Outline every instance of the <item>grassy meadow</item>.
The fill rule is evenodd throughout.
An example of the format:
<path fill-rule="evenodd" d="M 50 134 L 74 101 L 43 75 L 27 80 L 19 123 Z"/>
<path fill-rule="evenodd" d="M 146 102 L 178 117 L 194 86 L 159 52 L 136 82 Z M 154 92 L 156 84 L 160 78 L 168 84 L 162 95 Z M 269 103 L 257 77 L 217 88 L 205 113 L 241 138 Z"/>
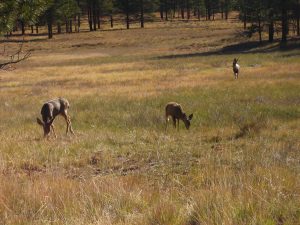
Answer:
<path fill-rule="evenodd" d="M 16 66 L 16 70 L 0 72 L 0 224 L 65 224 L 84 225 L 88 224 L 149 225 L 209 225 L 213 224 L 236 225 L 256 224 L 277 225 L 300 225 L 300 60 L 299 41 L 293 40 L 288 48 L 280 49 L 278 43 L 257 45 L 257 37 L 249 39 L 242 35 L 242 24 L 234 19 L 227 21 L 175 21 L 146 24 L 146 29 L 138 29 L 138 24 L 129 30 L 120 29 L 57 35 L 50 41 L 44 36 L 26 35 L 24 49 L 32 49 L 32 57 Z M 76 136 L 65 135 L 65 122 L 61 116 L 55 120 L 57 138 L 44 139 L 42 129 L 36 122 L 36 117 L 41 117 L 40 108 L 45 101 L 60 96 L 67 98 L 71 105 L 69 112 Z M 194 113 L 190 130 L 186 130 L 181 121 L 179 132 L 170 125 L 165 131 L 164 107 L 168 101 L 180 102 L 187 114 Z M 232 70 L 232 59 L 238 56 L 241 67 L 240 78 L 235 81 Z M 17 46 L 14 42 L 5 45 Z M 21 38 L 12 36 L 13 41 Z"/>

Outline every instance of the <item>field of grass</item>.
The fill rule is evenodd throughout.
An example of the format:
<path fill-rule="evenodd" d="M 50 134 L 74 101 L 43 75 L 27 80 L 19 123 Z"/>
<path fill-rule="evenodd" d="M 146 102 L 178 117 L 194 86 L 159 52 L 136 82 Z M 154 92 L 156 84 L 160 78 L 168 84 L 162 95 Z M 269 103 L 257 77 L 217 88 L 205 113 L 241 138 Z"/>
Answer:
<path fill-rule="evenodd" d="M 243 25 L 234 20 L 209 22 L 205 21 L 184 22 L 178 21 L 146 24 L 146 29 L 112 30 L 55 36 L 51 41 L 42 36 L 26 36 L 25 49 L 32 49 L 32 57 L 18 65 L 14 71 L 0 71 L 0 224 L 79 224 L 194 225 L 206 224 L 243 225 L 247 224 L 290 225 L 300 224 L 300 51 L 298 47 L 281 50 L 276 43 L 259 45 L 241 35 Z M 69 110 L 76 136 L 66 136 L 64 118 L 55 119 L 57 138 L 44 139 L 41 127 L 35 122 L 45 101 L 60 96 L 67 98 L 71 105 Z M 181 122 L 179 132 L 170 125 L 165 132 L 164 106 L 168 101 L 175 101 L 181 104 L 187 113 L 194 113 L 191 127 L 188 132 Z M 235 81 L 232 71 L 232 59 L 238 56 L 241 67 L 240 79 Z"/>

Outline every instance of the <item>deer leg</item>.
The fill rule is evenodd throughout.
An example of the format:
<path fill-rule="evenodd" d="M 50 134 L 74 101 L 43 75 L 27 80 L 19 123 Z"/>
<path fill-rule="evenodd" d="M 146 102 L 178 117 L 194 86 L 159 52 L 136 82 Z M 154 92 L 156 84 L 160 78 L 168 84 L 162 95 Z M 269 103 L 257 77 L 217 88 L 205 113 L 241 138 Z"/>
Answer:
<path fill-rule="evenodd" d="M 65 114 L 63 114 L 63 116 L 66 122 L 67 126 L 66 130 L 66 134 L 67 134 L 69 129 L 69 125 L 68 116 Z"/>
<path fill-rule="evenodd" d="M 54 126 L 55 125 L 51 124 L 51 128 L 54 134 L 55 138 L 57 138 L 57 136 L 55 132 Z"/>
<path fill-rule="evenodd" d="M 179 132 L 179 119 L 177 119 L 177 129 Z"/>
<path fill-rule="evenodd" d="M 70 131 L 74 136 L 75 134 L 72 127 L 71 120 L 70 116 L 68 114 L 69 128 Z"/>
<path fill-rule="evenodd" d="M 176 118 L 174 117 L 172 117 L 173 123 L 174 128 L 176 128 Z"/>
<path fill-rule="evenodd" d="M 70 116 L 68 116 L 66 110 L 63 115 L 64 118 L 66 122 L 67 126 L 66 131 L 66 135 L 70 129 L 70 131 L 73 135 L 74 133 L 74 132 L 72 128 L 71 123 Z"/>

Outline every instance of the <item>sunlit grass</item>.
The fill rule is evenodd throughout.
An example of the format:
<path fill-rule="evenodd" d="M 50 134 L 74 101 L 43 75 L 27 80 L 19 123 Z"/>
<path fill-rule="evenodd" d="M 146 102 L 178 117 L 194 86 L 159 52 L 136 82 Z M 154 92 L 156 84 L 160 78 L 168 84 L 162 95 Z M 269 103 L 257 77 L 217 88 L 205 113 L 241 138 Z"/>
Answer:
<path fill-rule="evenodd" d="M 226 46 L 246 40 L 237 34 L 242 25 L 232 21 L 198 22 L 174 22 L 149 24 L 146 29 L 120 30 L 55 36 L 51 41 L 42 40 L 26 43 L 26 47 L 34 49 L 32 58 L 17 66 L 16 70 L 10 72 L 0 71 L 0 144 L 0 222 L 6 224 L 234 224 L 300 224 L 299 172 L 300 168 L 299 142 L 300 130 L 299 85 L 300 69 L 299 50 L 264 52 L 242 52 L 235 50 L 236 54 L 219 51 Z M 66 97 L 71 103 L 70 112 L 76 136 L 65 136 L 65 120 L 57 117 L 55 124 L 58 138 L 42 139 L 42 129 L 36 124 L 36 117 L 40 117 L 40 109 L 44 101 L 60 96 Z M 179 101 L 187 113 L 194 113 L 191 128 L 188 132 L 181 122 L 179 132 L 170 126 L 165 131 L 164 106 L 169 101 Z M 240 80 L 234 80 L 231 67 L 233 57 L 239 57 L 241 66 Z"/>

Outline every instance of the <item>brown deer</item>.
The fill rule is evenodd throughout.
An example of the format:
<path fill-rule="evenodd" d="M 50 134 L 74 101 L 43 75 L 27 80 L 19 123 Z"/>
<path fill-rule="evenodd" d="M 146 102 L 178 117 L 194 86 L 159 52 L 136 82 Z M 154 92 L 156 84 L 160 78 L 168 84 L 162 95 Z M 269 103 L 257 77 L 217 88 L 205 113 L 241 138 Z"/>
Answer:
<path fill-rule="evenodd" d="M 74 133 L 71 124 L 70 116 L 67 114 L 67 110 L 68 110 L 70 106 L 69 101 L 63 98 L 57 98 L 59 99 L 54 99 L 47 102 L 43 104 L 41 111 L 42 119 L 37 118 L 37 123 L 43 127 L 44 133 L 44 137 L 48 136 L 50 135 L 51 127 L 55 137 L 57 137 L 54 128 L 53 122 L 57 115 L 62 115 L 64 118 L 67 124 L 66 134 L 67 134 L 69 130 L 73 135 Z"/>
<path fill-rule="evenodd" d="M 192 114 L 187 117 L 188 116 L 184 113 L 182 108 L 181 105 L 175 102 L 170 102 L 166 105 L 165 109 L 166 123 L 166 130 L 167 128 L 168 121 L 170 116 L 172 117 L 173 123 L 174 128 L 176 128 L 176 120 L 177 122 L 177 128 L 179 131 L 179 120 L 181 120 L 184 122 L 186 129 L 189 129 L 190 125 L 190 121 L 192 120 L 193 116 L 193 114 Z"/>

